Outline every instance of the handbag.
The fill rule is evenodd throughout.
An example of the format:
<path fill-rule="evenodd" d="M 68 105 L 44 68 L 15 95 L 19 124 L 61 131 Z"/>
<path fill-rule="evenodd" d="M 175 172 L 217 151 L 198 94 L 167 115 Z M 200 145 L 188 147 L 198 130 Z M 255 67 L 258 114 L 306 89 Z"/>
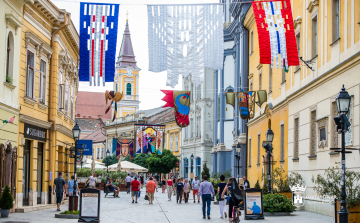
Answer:
<path fill-rule="evenodd" d="M 149 198 L 147 194 L 146 194 L 144 198 L 145 200 L 149 200 Z"/>

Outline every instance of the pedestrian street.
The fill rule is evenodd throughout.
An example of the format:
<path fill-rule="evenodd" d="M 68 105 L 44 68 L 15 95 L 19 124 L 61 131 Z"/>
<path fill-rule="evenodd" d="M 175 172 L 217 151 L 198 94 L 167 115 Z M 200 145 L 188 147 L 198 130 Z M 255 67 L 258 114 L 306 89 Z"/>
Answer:
<path fill-rule="evenodd" d="M 199 222 L 227 223 L 229 219 L 220 219 L 219 205 L 211 204 L 211 219 L 202 219 L 202 202 L 198 203 L 193 203 L 192 192 L 190 194 L 189 203 L 176 204 L 175 196 L 172 196 L 172 200 L 168 202 L 167 193 L 161 193 L 160 187 L 155 194 L 154 205 L 149 205 L 147 200 L 144 200 L 145 186 L 141 191 L 141 195 L 137 204 L 132 202 L 131 196 L 125 192 L 120 192 L 120 198 L 114 198 L 110 194 L 106 199 L 102 192 L 101 203 L 100 222 L 111 223 L 165 223 L 170 222 L 172 223 Z M 77 222 L 77 219 L 60 219 L 54 217 L 57 212 L 55 208 L 25 213 L 11 213 L 8 218 L 0 218 L 0 222 L 4 222 L 13 223 L 17 222 L 22 223 L 49 222 Z M 259 222 L 289 223 L 321 223 L 334 222 L 334 218 L 324 215 L 307 212 L 294 212 L 291 216 L 271 217 L 267 217 Z M 61 205 L 61 211 L 68 210 L 68 205 Z M 246 222 L 243 218 L 243 212 L 242 210 L 241 222 Z M 226 209 L 228 212 L 228 205 Z"/>

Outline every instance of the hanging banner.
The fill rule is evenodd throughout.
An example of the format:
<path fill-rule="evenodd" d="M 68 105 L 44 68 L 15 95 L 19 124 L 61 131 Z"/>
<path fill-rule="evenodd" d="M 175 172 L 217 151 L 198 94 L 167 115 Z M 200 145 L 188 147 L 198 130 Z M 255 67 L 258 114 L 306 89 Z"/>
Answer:
<path fill-rule="evenodd" d="M 166 94 L 162 100 L 166 102 L 166 104 L 162 107 L 173 107 L 175 110 L 175 118 L 176 122 L 179 127 L 187 127 L 189 124 L 190 101 L 190 97 L 191 91 L 181 91 L 165 90 L 161 90 L 162 92 Z"/>
<path fill-rule="evenodd" d="M 240 112 L 240 115 L 242 119 L 251 119 L 254 117 L 255 111 L 255 100 L 256 92 L 254 91 L 250 91 L 246 92 L 237 92 L 236 95 L 237 93 L 238 104 Z"/>
<path fill-rule="evenodd" d="M 116 156 L 118 160 L 120 159 L 120 155 L 122 155 L 123 157 L 127 157 L 125 156 L 130 155 L 130 157 L 134 157 L 133 156 L 134 140 L 132 139 L 117 139 L 117 143 Z"/>
<path fill-rule="evenodd" d="M 80 2 L 80 43 L 79 56 L 80 60 L 79 81 L 89 81 L 90 86 L 105 86 L 105 82 L 114 82 L 115 66 L 115 58 L 117 38 L 119 4 L 89 3 Z"/>
<path fill-rule="evenodd" d="M 167 86 L 175 87 L 178 83 L 179 75 L 187 76 L 191 73 L 193 83 L 197 86 L 204 82 L 204 68 L 219 70 L 223 69 L 224 41 L 223 37 L 224 11 L 224 5 L 220 4 L 205 4 L 203 5 L 173 5 L 169 6 L 163 5 L 148 5 L 148 36 L 149 58 L 149 71 L 160 72 L 167 70 Z"/>
<path fill-rule="evenodd" d="M 136 153 L 153 153 L 162 154 L 162 153 L 164 146 L 163 140 L 164 136 L 165 129 L 165 125 L 143 125 L 135 124 L 134 126 L 136 134 L 134 141 L 136 142 Z"/>
<path fill-rule="evenodd" d="M 288 70 L 288 66 L 299 66 L 299 58 L 296 41 L 291 6 L 290 0 L 280 0 L 276 1 L 256 1 L 252 2 L 253 10 L 258 32 L 258 36 L 260 53 L 260 64 L 271 64 L 271 68 L 273 68 L 274 58 L 276 58 L 276 67 L 279 68 L 279 63 L 281 69 Z M 279 54 L 280 56 L 280 62 L 279 59 Z"/>
<path fill-rule="evenodd" d="M 233 92 L 226 92 L 226 104 L 232 105 L 233 108 L 235 108 L 235 93 Z"/>

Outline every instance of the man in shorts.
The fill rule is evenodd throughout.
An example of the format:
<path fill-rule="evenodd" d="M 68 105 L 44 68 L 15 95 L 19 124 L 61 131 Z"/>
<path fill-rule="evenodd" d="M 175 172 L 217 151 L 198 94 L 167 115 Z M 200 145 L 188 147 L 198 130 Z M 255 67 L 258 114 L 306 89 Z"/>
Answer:
<path fill-rule="evenodd" d="M 131 193 L 132 199 L 132 203 L 134 203 L 134 196 L 135 198 L 135 203 L 137 203 L 137 199 L 139 194 L 140 189 L 140 185 L 139 181 L 138 181 L 136 176 L 135 176 L 133 181 L 132 181 L 130 185 L 131 187 Z"/>
<path fill-rule="evenodd" d="M 114 192 L 114 197 L 115 197 L 119 198 L 118 193 L 119 195 L 119 188 L 114 185 L 111 178 L 109 176 L 106 186 L 107 187 L 109 188 L 109 191 Z"/>
<path fill-rule="evenodd" d="M 196 203 L 195 195 L 198 195 L 199 190 L 200 186 L 200 181 L 199 181 L 197 176 L 195 176 L 195 180 L 193 180 L 192 185 L 193 193 L 194 203 Z M 200 197 L 198 197 L 198 203 L 200 203 Z"/>
<path fill-rule="evenodd" d="M 66 193 L 65 195 L 66 187 L 66 183 L 64 179 L 62 177 L 63 175 L 61 171 L 60 173 L 59 171 L 58 176 L 54 181 L 53 190 L 53 194 L 54 196 L 56 191 L 56 199 L 57 207 L 57 211 L 61 211 L 60 208 L 61 202 L 63 197 L 66 198 Z"/>
<path fill-rule="evenodd" d="M 86 182 L 86 185 L 90 180 L 89 187 L 90 188 L 94 188 L 95 190 L 97 180 L 96 175 L 96 173 L 95 173 L 91 176 L 90 176 Z"/>
<path fill-rule="evenodd" d="M 150 178 L 146 185 L 146 191 L 148 195 L 149 200 L 149 204 L 153 204 L 154 196 L 155 188 L 157 192 L 158 190 L 155 183 L 152 178 L 151 176 Z"/>

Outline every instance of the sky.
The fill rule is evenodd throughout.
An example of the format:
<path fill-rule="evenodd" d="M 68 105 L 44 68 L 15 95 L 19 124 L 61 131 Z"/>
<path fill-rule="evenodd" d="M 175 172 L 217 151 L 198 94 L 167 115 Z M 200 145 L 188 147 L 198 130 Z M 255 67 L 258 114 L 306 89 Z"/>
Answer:
<path fill-rule="evenodd" d="M 51 0 L 59 9 L 65 9 L 66 11 L 71 13 L 71 18 L 76 28 L 78 31 L 80 15 L 80 2 L 115 3 L 120 4 L 119 11 L 118 36 L 116 58 L 120 49 L 127 16 L 126 15 L 128 11 L 128 20 L 134 52 L 136 57 L 137 65 L 141 69 L 140 74 L 139 92 L 140 110 L 152 109 L 163 105 L 166 103 L 161 100 L 165 95 L 159 89 L 171 90 L 171 87 L 166 86 L 166 72 L 156 73 L 148 71 L 149 62 L 148 61 L 148 56 L 147 7 L 145 4 L 175 4 L 218 3 L 220 0 L 136 0 L 110 0 L 104 1 L 100 0 L 96 1 L 90 1 Z M 88 82 L 80 82 L 79 86 L 79 91 L 105 92 L 105 90 L 113 90 L 113 83 L 107 82 L 105 87 L 89 86 Z M 178 85 L 172 90 L 182 90 L 182 76 L 180 76 Z"/>

